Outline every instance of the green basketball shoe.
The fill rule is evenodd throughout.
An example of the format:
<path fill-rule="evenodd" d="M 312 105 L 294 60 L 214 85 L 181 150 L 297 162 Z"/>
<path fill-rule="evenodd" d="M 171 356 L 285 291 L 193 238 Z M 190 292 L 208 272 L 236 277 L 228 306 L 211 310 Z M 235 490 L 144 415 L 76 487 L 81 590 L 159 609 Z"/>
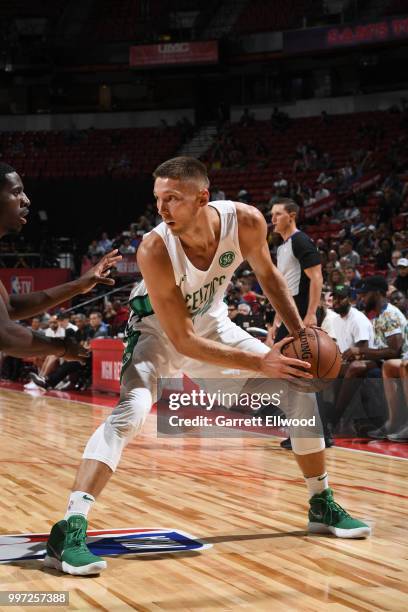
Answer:
<path fill-rule="evenodd" d="M 97 574 L 108 566 L 106 561 L 91 553 L 86 544 L 86 537 L 87 521 L 85 517 L 81 515 L 72 515 L 67 521 L 63 520 L 55 524 L 52 529 L 47 544 L 47 554 L 44 560 L 44 565 L 48 567 L 52 567 L 69 574 L 76 575 L 88 575 Z"/>
<path fill-rule="evenodd" d="M 363 522 L 357 519 L 352 518 L 341 506 L 334 501 L 332 489 L 328 488 L 321 493 L 315 495 L 308 501 L 310 502 L 308 532 L 312 533 L 331 533 L 340 538 L 365 538 L 371 535 L 371 528 Z"/>

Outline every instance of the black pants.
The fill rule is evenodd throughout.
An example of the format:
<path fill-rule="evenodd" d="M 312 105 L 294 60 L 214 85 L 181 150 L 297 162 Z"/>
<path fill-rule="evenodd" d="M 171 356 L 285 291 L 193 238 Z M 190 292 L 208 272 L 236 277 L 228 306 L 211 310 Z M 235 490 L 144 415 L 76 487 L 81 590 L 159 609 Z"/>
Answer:
<path fill-rule="evenodd" d="M 83 366 L 80 362 L 74 361 L 66 361 L 61 365 L 52 373 L 47 377 L 47 381 L 49 386 L 53 388 L 67 376 L 77 373 L 78 377 L 83 376 L 84 378 L 90 375 L 91 370 L 90 361 L 89 357 L 89 363 Z"/>

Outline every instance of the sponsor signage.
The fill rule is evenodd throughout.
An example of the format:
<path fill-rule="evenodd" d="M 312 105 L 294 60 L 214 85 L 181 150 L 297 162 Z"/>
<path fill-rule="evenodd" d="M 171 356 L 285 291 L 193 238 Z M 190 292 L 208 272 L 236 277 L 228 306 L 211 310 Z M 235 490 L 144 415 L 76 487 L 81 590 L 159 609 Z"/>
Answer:
<path fill-rule="evenodd" d="M 167 65 L 194 64 L 210 64 L 218 62 L 218 45 L 217 41 L 206 41 L 202 42 L 188 42 L 166 43 L 155 45 L 150 45 L 132 46 L 130 49 L 130 67 L 139 68 L 158 67 Z"/>
<path fill-rule="evenodd" d="M 352 23 L 343 25 L 288 31 L 284 32 L 284 53 L 296 53 L 315 50 L 325 50 L 336 48 L 347 47 L 404 40 L 408 40 L 408 16 L 400 16 L 396 17 L 386 17 L 373 21 L 361 23 Z"/>

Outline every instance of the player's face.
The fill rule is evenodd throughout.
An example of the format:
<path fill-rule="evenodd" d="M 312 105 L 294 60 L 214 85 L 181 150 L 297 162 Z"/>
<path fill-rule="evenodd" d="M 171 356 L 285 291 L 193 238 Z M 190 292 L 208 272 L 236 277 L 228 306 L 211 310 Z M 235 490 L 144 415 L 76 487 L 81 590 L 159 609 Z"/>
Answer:
<path fill-rule="evenodd" d="M 194 227 L 197 216 L 202 207 L 208 203 L 209 197 L 208 189 L 204 188 L 196 181 L 184 181 L 168 178 L 156 178 L 154 188 L 154 195 L 156 199 L 158 213 L 174 235 L 180 235 Z"/>
<path fill-rule="evenodd" d="M 289 213 L 285 209 L 284 205 L 280 204 L 276 204 L 272 207 L 271 216 L 274 231 L 278 233 L 286 232 L 290 225 L 291 221 L 291 217 Z"/>
<path fill-rule="evenodd" d="M 6 175 L 6 181 L 0 192 L 0 235 L 19 233 L 24 225 L 27 223 L 27 216 L 29 212 L 30 201 L 24 192 L 24 187 L 20 177 L 17 173 L 14 172 Z"/>

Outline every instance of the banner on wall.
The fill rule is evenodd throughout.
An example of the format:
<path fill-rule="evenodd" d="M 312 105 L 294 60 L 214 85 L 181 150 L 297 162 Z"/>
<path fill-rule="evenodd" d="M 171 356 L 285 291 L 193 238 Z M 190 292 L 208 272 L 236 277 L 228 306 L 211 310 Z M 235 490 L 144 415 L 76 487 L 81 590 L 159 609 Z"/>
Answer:
<path fill-rule="evenodd" d="M 396 17 L 386 17 L 368 22 L 356 23 L 324 27 L 309 28 L 301 30 L 293 30 L 284 32 L 284 52 L 289 54 L 307 51 L 324 50 L 356 46 L 367 44 L 390 42 L 408 39 L 408 16 L 400 16 Z"/>
<path fill-rule="evenodd" d="M 122 276 L 134 275 L 139 273 L 139 269 L 137 264 L 136 257 L 133 253 L 132 255 L 123 255 L 121 260 L 116 266 L 116 271 L 117 275 Z"/>
<path fill-rule="evenodd" d="M 71 281 L 71 271 L 67 269 L 53 268 L 37 268 L 33 269 L 27 268 L 0 268 L 0 278 L 9 294 L 13 294 L 20 295 L 42 290 Z"/>
<path fill-rule="evenodd" d="M 195 64 L 212 64 L 218 62 L 218 41 L 205 41 L 203 42 L 189 42 L 167 43 L 155 45 L 148 45 L 134 46 L 130 47 L 130 67 L 137 68 L 159 67 L 166 65 Z"/>

